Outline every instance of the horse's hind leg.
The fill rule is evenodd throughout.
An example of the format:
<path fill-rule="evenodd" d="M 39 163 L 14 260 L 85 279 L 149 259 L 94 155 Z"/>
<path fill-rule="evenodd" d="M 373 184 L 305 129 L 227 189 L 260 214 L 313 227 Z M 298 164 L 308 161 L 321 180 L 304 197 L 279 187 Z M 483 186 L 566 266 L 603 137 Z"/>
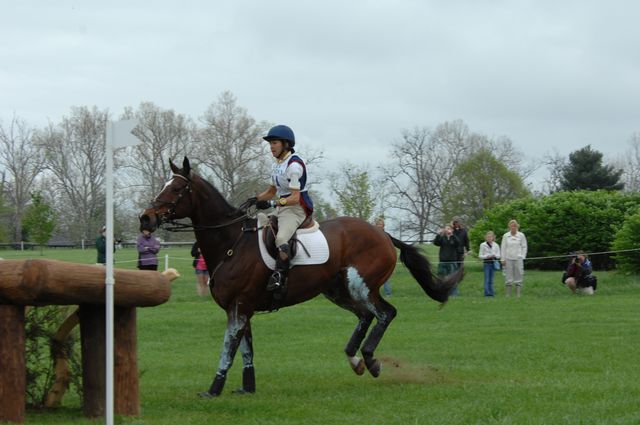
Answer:
<path fill-rule="evenodd" d="M 361 350 L 365 364 L 370 373 L 375 377 L 379 376 L 381 367 L 379 361 L 374 358 L 374 352 L 381 340 L 387 328 L 398 312 L 394 307 L 383 299 L 379 298 L 375 301 L 374 308 L 374 313 L 377 319 L 377 323 L 376 324 L 366 339 Z"/>
<path fill-rule="evenodd" d="M 360 347 L 374 318 L 374 314 L 367 312 L 364 314 L 359 314 L 359 322 L 345 348 L 345 352 L 348 357 L 349 363 L 356 374 L 361 375 L 364 373 L 365 365 L 363 360 L 356 356 L 356 354 Z"/>

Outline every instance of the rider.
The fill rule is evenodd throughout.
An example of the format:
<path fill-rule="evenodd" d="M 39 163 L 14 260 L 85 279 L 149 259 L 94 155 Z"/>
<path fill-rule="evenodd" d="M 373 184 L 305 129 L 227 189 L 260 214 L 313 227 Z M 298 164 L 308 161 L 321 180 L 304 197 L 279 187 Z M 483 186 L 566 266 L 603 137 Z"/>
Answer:
<path fill-rule="evenodd" d="M 285 283 L 289 268 L 290 255 L 288 242 L 298 228 L 306 218 L 312 215 L 313 209 L 313 203 L 307 192 L 307 173 L 305 163 L 294 151 L 295 137 L 291 128 L 285 125 L 276 125 L 270 129 L 267 135 L 262 138 L 269 142 L 272 155 L 276 160 L 272 167 L 271 180 L 271 185 L 256 197 L 256 207 L 260 209 L 275 208 L 274 214 L 278 220 L 278 231 L 276 237 L 276 245 L 278 249 L 278 255 L 276 259 L 276 268 L 269 281 L 267 288 L 273 290 L 281 287 Z"/>

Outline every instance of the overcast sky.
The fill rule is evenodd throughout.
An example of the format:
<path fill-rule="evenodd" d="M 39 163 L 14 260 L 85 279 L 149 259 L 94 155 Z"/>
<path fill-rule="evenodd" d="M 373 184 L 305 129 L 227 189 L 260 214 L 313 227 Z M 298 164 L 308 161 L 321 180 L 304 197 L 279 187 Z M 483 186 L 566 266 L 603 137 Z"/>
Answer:
<path fill-rule="evenodd" d="M 434 127 L 443 121 L 463 119 L 473 131 L 492 137 L 507 136 L 531 159 L 555 152 L 565 155 L 589 144 L 609 158 L 622 155 L 632 134 L 640 129 L 640 1 L 331 1 L 85 1 L 0 1 L 0 120 L 6 124 L 14 114 L 37 126 L 59 121 L 74 106 L 95 105 L 119 115 L 125 106 L 137 107 L 144 100 L 198 118 L 225 89 L 231 91 L 254 119 L 290 125 L 296 133 L 301 154 L 307 146 L 323 149 L 328 160 L 376 164 L 385 160 L 390 143 L 399 140 L 402 130 L 420 126 Z"/>

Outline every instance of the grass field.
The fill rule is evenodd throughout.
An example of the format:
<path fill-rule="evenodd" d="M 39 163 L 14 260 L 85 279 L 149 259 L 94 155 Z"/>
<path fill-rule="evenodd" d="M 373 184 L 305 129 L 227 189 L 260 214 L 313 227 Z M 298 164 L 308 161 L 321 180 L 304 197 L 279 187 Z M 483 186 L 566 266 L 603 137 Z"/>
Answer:
<path fill-rule="evenodd" d="M 399 311 L 378 349 L 377 356 L 384 362 L 381 377 L 357 376 L 350 370 L 342 350 L 356 324 L 355 317 L 322 298 L 274 313 L 257 315 L 252 321 L 258 391 L 255 395 L 237 396 L 230 392 L 240 385 L 241 360 L 237 358 L 222 396 L 211 400 L 198 399 L 196 393 L 208 388 L 217 366 L 225 324 L 225 314 L 210 299 L 197 297 L 187 248 L 162 251 L 170 256 L 170 265 L 179 269 L 184 276 L 174 282 L 172 299 L 162 306 L 138 310 L 138 347 L 142 412 L 140 417 L 118 417 L 117 424 L 557 424 L 640 424 L 640 277 L 598 271 L 599 289 L 595 296 L 573 296 L 559 282 L 559 273 L 527 271 L 522 299 L 503 298 L 502 277 L 497 275 L 498 298 L 484 299 L 480 266 L 470 261 L 460 295 L 440 310 L 437 303 L 427 298 L 401 265 L 392 279 L 393 293 L 389 300 Z M 27 424 L 96 424 L 104 421 L 83 419 L 78 397 L 69 392 L 63 408 L 47 412 L 28 411 Z M 44 257 L 87 263 L 95 262 L 95 251 L 47 250 Z M 134 250 L 117 251 L 117 267 L 134 268 Z M 23 253 L 0 251 L 0 258 L 39 256 L 37 252 Z"/>

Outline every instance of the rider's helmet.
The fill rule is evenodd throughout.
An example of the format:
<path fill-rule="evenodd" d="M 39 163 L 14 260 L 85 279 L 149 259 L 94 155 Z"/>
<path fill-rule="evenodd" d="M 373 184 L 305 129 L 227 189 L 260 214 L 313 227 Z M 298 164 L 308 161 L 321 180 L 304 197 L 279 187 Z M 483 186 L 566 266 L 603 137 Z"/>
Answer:
<path fill-rule="evenodd" d="M 295 136 L 293 130 L 289 127 L 285 125 L 276 125 L 270 129 L 267 135 L 262 138 L 267 141 L 276 140 L 280 140 L 287 141 L 290 148 L 295 147 Z"/>

